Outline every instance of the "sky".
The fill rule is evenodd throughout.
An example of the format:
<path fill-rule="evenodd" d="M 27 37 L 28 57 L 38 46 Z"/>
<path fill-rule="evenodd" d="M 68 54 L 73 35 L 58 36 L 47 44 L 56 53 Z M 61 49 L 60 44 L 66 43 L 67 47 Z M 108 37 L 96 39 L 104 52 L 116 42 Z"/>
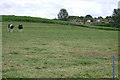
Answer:
<path fill-rule="evenodd" d="M 57 14 L 58 14 L 61 8 L 65 8 L 67 11 L 70 17 L 71 16 L 84 16 L 88 15 L 88 14 L 93 16 L 94 17 L 103 16 L 101 17 L 111 16 L 113 12 L 114 9 L 118 8 L 118 1 L 120 0 L 1 0 L 0 5 L 0 15 L 9 15 L 24 16 L 28 16 L 37 17 L 46 18 L 50 19 L 57 18 Z"/>

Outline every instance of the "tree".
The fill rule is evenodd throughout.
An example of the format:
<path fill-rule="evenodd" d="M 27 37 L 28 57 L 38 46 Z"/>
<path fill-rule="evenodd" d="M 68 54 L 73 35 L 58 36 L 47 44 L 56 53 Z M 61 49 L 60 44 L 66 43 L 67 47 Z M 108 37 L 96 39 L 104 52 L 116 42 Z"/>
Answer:
<path fill-rule="evenodd" d="M 106 19 L 112 18 L 112 16 L 106 16 Z"/>
<path fill-rule="evenodd" d="M 102 20 L 103 18 L 104 17 L 100 16 L 97 18 Z"/>
<path fill-rule="evenodd" d="M 84 17 L 88 20 L 91 20 L 93 23 L 93 17 L 91 15 L 87 15 Z"/>
<path fill-rule="evenodd" d="M 80 16 L 80 19 L 83 19 L 84 17 L 85 16 Z"/>
<path fill-rule="evenodd" d="M 113 21 L 113 22 L 114 27 L 120 28 L 120 8 L 116 9 L 114 9 L 112 17 Z"/>
<path fill-rule="evenodd" d="M 58 14 L 58 19 L 63 20 L 67 20 L 68 16 L 68 14 L 67 10 L 62 8 L 62 10 L 61 8 Z"/>
<path fill-rule="evenodd" d="M 88 15 L 84 16 L 88 19 L 93 17 L 91 15 Z"/>

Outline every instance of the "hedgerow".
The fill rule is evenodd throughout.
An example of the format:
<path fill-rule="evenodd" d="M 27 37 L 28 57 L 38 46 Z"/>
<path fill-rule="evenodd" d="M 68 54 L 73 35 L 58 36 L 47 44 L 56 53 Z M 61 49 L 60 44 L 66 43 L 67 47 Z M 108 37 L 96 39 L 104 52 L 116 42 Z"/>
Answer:
<path fill-rule="evenodd" d="M 69 25 L 78 26 L 83 27 L 96 29 L 109 30 L 113 30 L 118 31 L 119 30 L 120 32 L 120 28 L 107 27 L 97 26 L 89 25 L 77 24 L 72 22 L 66 21 L 56 20 L 43 18 L 37 17 L 23 16 L 7 15 L 2 15 L 2 22 L 9 21 L 7 22 L 12 21 L 16 21 L 29 22 L 35 22 L 48 23 L 56 24 Z"/>

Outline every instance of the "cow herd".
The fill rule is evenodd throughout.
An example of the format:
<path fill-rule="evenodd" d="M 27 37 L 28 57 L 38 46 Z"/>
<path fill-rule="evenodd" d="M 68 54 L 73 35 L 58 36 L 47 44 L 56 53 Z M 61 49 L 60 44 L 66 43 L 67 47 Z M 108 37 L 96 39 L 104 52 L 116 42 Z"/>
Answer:
<path fill-rule="evenodd" d="M 8 26 L 9 32 L 12 32 L 13 31 L 14 25 L 13 24 L 9 24 Z M 23 26 L 24 25 L 20 24 L 18 26 L 19 31 L 22 32 Z"/>

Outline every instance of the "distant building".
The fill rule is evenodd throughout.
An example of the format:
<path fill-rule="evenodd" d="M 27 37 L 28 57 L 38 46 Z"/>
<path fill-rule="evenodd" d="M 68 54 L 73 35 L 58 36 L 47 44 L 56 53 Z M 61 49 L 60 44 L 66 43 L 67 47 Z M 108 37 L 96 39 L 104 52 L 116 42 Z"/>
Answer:
<path fill-rule="evenodd" d="M 99 19 L 97 19 L 97 22 L 100 23 L 102 21 Z"/>
<path fill-rule="evenodd" d="M 90 21 L 92 20 L 87 20 L 88 23 L 92 22 Z"/>
<path fill-rule="evenodd" d="M 78 19 L 71 19 L 70 22 L 75 22 L 73 23 L 81 24 L 81 21 Z"/>
<path fill-rule="evenodd" d="M 97 18 L 95 18 L 94 21 L 95 24 L 100 24 L 101 22 L 101 20 Z"/>
<path fill-rule="evenodd" d="M 88 25 L 92 24 L 91 20 L 87 20 L 85 23 L 87 25 Z"/>

